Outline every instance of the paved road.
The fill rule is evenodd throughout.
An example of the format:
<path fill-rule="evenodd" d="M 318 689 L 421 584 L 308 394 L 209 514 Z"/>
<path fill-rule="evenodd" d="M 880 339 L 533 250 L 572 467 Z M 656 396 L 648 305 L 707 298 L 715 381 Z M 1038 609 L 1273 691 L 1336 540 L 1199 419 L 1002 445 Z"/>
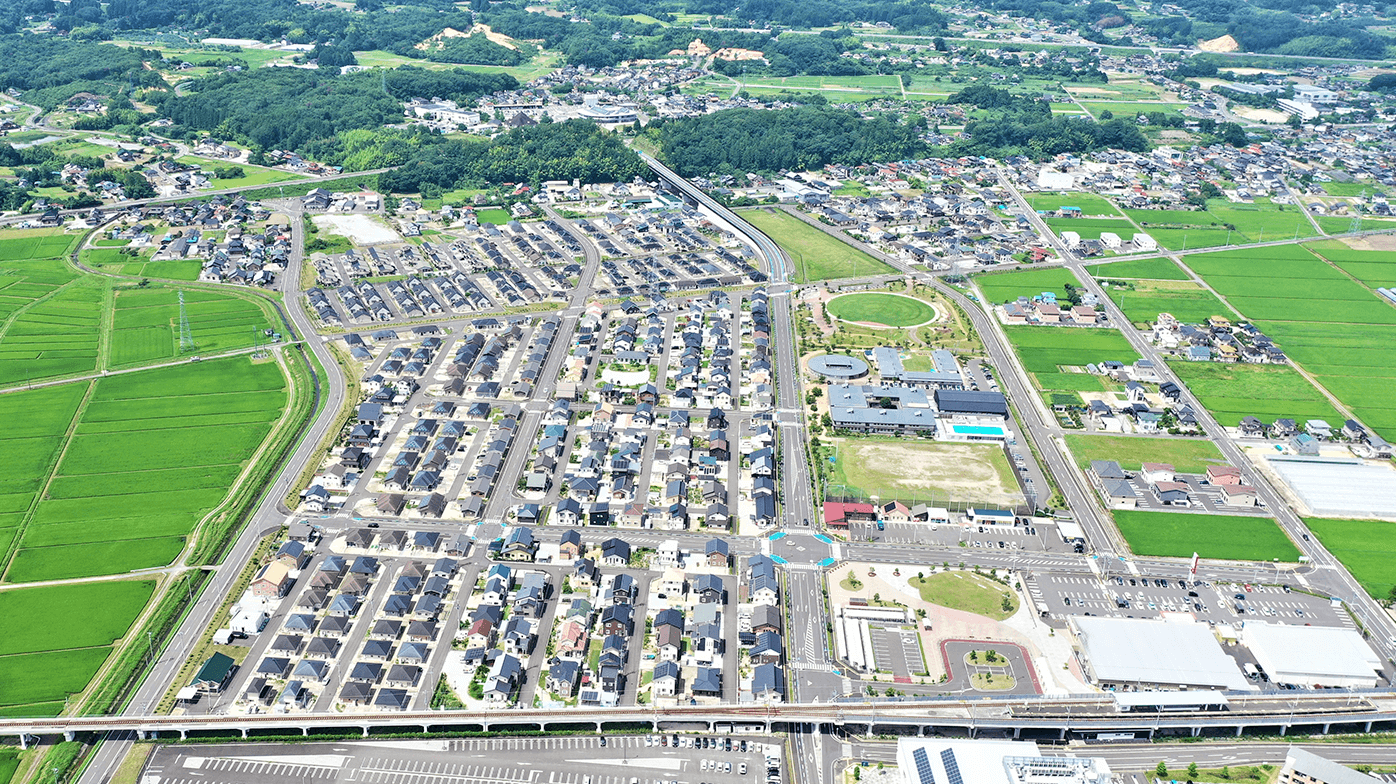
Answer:
<path fill-rule="evenodd" d="M 192 651 L 263 536 L 283 524 L 288 514 L 281 502 L 299 477 L 303 467 L 317 459 L 320 444 L 332 427 L 337 426 L 339 413 L 346 394 L 346 383 L 333 356 L 322 340 L 317 337 L 304 311 L 298 304 L 300 272 L 304 259 L 303 224 L 297 202 L 292 212 L 292 257 L 279 282 L 287 305 L 282 311 L 283 318 L 289 318 L 293 339 L 308 338 L 305 343 L 315 355 L 324 372 L 316 375 L 319 410 L 277 477 L 264 491 L 250 522 L 243 529 L 199 599 L 131 699 L 125 713 L 131 715 L 148 713 L 170 687 L 175 675 Z M 109 738 L 98 748 L 80 780 L 84 784 L 98 784 L 109 780 L 130 748 L 130 739 L 124 735 Z"/>

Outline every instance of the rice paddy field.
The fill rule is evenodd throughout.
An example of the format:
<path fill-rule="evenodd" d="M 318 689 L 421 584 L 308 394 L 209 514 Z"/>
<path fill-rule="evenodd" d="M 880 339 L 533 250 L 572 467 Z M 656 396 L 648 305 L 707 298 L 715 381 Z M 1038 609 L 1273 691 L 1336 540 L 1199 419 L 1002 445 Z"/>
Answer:
<path fill-rule="evenodd" d="M 1388 521 L 1321 518 L 1305 518 L 1305 524 L 1328 550 L 1334 554 L 1372 597 L 1382 600 L 1388 599 L 1396 584 L 1396 568 L 1392 567 L 1396 556 L 1396 525 Z"/>
<path fill-rule="evenodd" d="M 1031 269 L 1000 273 L 993 273 L 977 276 L 973 279 L 987 303 L 998 304 L 1013 301 L 1020 297 L 1033 297 L 1049 291 L 1065 299 L 1067 284 L 1078 288 L 1082 285 L 1073 272 L 1063 267 L 1052 268 Z"/>
<path fill-rule="evenodd" d="M 37 587 L 0 592 L 0 617 L 7 618 L 7 634 L 0 641 L 0 715 L 56 716 L 69 695 L 83 691 L 113 650 L 112 644 L 124 636 L 154 592 L 155 582 L 147 580 L 121 580 L 104 582 Z"/>
<path fill-rule="evenodd" d="M 1267 517 L 1159 512 L 1132 510 L 1115 510 L 1113 514 L 1117 526 L 1136 555 L 1189 558 L 1194 552 L 1207 559 L 1294 562 L 1300 557 L 1298 550 L 1273 519 Z"/>
<path fill-rule="evenodd" d="M 1396 402 L 1388 392 L 1396 382 L 1396 369 L 1390 361 L 1390 347 L 1396 344 L 1396 307 L 1378 296 L 1363 279 L 1383 275 L 1382 266 L 1396 262 L 1396 253 L 1355 251 L 1327 241 L 1310 250 L 1300 245 L 1262 248 L 1189 256 L 1184 262 L 1223 296 L 1243 316 L 1253 320 L 1295 362 L 1362 421 L 1388 439 L 1396 438 Z M 1300 408 L 1317 407 L 1337 422 L 1344 420 L 1315 389 Z M 1285 386 L 1298 396 L 1308 382 L 1296 374 Z M 1243 389 L 1232 390 L 1271 403 L 1281 402 Z M 1237 406 L 1230 402 L 1228 414 Z"/>
<path fill-rule="evenodd" d="M 148 249 L 134 256 L 124 252 L 120 247 L 96 247 L 82 250 L 82 261 L 87 266 L 107 272 L 140 277 L 170 280 L 193 281 L 197 280 L 202 269 L 202 259 L 187 259 L 150 261 L 152 251 Z"/>
<path fill-rule="evenodd" d="M 1096 194 L 1080 192 L 1058 192 L 1026 195 L 1029 206 L 1038 211 L 1056 211 L 1070 207 L 1079 208 L 1083 217 L 1100 216 L 1118 217 L 1121 213 L 1106 199 Z"/>
<path fill-rule="evenodd" d="M 1202 285 L 1186 281 L 1148 280 L 1133 280 L 1126 286 L 1107 286 L 1106 291 L 1110 298 L 1135 326 L 1142 328 L 1156 321 L 1159 313 L 1164 312 L 1170 313 L 1182 322 L 1199 323 L 1214 315 L 1220 315 L 1234 320 L 1236 314 Z"/>
<path fill-rule="evenodd" d="M 1292 418 L 1298 421 L 1315 418 L 1337 423 L 1343 420 L 1321 392 L 1296 371 L 1288 366 L 1175 361 L 1168 365 L 1224 427 L 1235 427 L 1245 415 L 1253 415 L 1268 423 L 1277 418 Z"/>
<path fill-rule="evenodd" d="M 183 549 L 187 538 L 206 514 L 220 504 L 281 414 L 287 400 L 286 382 L 278 363 L 241 356 L 115 376 L 19 394 L 46 396 L 19 401 L 44 412 L 44 433 L 27 444 L 30 464 L 41 467 L 28 484 L 3 497 L 10 532 L 4 581 L 15 583 L 116 574 L 169 564 Z"/>
<path fill-rule="evenodd" d="M 1112 360 L 1129 364 L 1140 358 L 1123 335 L 1113 329 L 1086 329 L 1011 325 L 1004 328 L 1009 339 L 1027 370 L 1042 391 L 1106 391 L 1105 377 L 1085 373 L 1084 366 Z"/>
<path fill-rule="evenodd" d="M 1177 264 L 1167 258 L 1151 258 L 1147 259 L 1136 259 L 1093 265 L 1089 267 L 1090 272 L 1098 279 L 1188 280 L 1188 276 Z"/>
<path fill-rule="evenodd" d="M 1112 232 L 1127 242 L 1132 238 L 1137 231 L 1134 225 L 1125 219 L 1097 218 L 1046 218 L 1044 222 L 1060 236 L 1063 231 L 1071 231 L 1077 233 L 1081 239 L 1099 239 L 1102 232 Z"/>
<path fill-rule="evenodd" d="M 1173 210 L 1127 209 L 1123 211 L 1163 247 L 1172 250 L 1187 250 L 1223 246 L 1229 244 L 1242 244 L 1316 235 L 1312 225 L 1295 207 L 1270 204 L 1241 204 L 1220 200 L 1210 200 L 1206 210 Z"/>
<path fill-rule="evenodd" d="M 171 359 L 177 355 L 179 315 L 179 293 L 174 287 L 118 288 L 114 294 L 115 307 L 109 364 L 113 367 L 124 367 Z M 208 352 L 221 351 L 251 346 L 265 340 L 264 331 L 271 326 L 261 305 L 252 299 L 203 289 L 193 289 L 183 292 L 195 351 Z"/>

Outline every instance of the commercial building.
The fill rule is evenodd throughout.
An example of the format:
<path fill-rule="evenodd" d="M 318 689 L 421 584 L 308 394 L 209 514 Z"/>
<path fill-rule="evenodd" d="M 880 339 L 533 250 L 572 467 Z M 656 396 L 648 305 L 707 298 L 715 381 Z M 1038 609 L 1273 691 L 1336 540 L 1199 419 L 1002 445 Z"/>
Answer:
<path fill-rule="evenodd" d="M 1035 743 L 1019 741 L 977 740 L 944 740 L 903 738 L 898 741 L 897 764 L 906 784 L 1110 784 L 1111 772 L 1105 759 L 1065 756 L 1043 756 Z"/>
<path fill-rule="evenodd" d="M 1372 784 L 1376 779 L 1372 776 L 1349 768 L 1301 748 L 1290 747 L 1286 755 L 1285 763 L 1278 776 L 1277 784 Z"/>
<path fill-rule="evenodd" d="M 1075 628 L 1080 646 L 1080 658 L 1090 678 L 1101 687 L 1165 688 L 1207 688 L 1231 690 L 1251 690 L 1255 688 L 1242 674 L 1235 660 L 1226 654 L 1208 626 L 1194 622 L 1073 616 L 1070 620 Z"/>
<path fill-rule="evenodd" d="M 1378 685 L 1378 677 L 1382 670 L 1382 661 L 1356 630 L 1339 628 L 1247 622 L 1241 629 L 1240 640 L 1253 654 L 1257 663 L 1273 682 L 1305 686 L 1372 688 Z"/>

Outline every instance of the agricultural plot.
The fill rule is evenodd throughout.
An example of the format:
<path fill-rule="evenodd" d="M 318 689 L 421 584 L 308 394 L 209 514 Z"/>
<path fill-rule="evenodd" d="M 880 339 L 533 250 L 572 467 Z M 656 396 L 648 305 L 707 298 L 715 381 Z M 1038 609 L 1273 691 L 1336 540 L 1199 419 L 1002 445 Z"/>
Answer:
<path fill-rule="evenodd" d="M 1294 210 L 1281 211 L 1283 205 L 1233 205 L 1226 201 L 1212 200 L 1208 210 L 1171 210 L 1127 209 L 1123 211 L 1163 247 L 1172 250 L 1187 250 L 1261 241 L 1261 235 L 1270 235 L 1270 239 L 1280 239 L 1294 234 L 1297 225 L 1299 236 L 1312 236 L 1313 230 L 1305 217 Z"/>
<path fill-rule="evenodd" d="M 1300 553 L 1272 518 L 1264 517 L 1116 510 L 1113 514 L 1118 528 L 1136 555 L 1188 558 L 1195 552 L 1207 559 L 1295 562 Z"/>
<path fill-rule="evenodd" d="M 1081 287 L 1080 281 L 1070 270 L 1062 267 L 1053 267 L 982 275 L 974 278 L 987 303 L 996 304 L 1013 301 L 1020 297 L 1033 297 L 1046 292 L 1052 292 L 1062 299 L 1066 298 L 1066 286 Z"/>
<path fill-rule="evenodd" d="M 1177 264 L 1167 258 L 1153 258 L 1149 259 L 1134 259 L 1089 266 L 1090 273 L 1098 279 L 1137 279 L 1160 280 L 1187 280 L 1188 276 Z"/>
<path fill-rule="evenodd" d="M 89 385 L 80 383 L 20 391 L 0 396 L 0 420 L 6 423 L 0 448 L 6 456 L 8 470 L 0 474 L 0 555 L 5 552 L 49 473 L 63 443 L 63 436 L 70 426 Z"/>
<path fill-rule="evenodd" d="M 1373 288 L 1396 286 L 1396 251 L 1356 250 L 1339 241 L 1325 241 L 1308 245 L 1309 249 L 1363 283 Z"/>
<path fill-rule="evenodd" d="M 110 366 L 123 367 L 174 358 L 177 354 L 179 309 L 178 293 L 174 288 L 116 289 Z M 205 352 L 221 351 L 255 345 L 266 340 L 264 332 L 270 325 L 266 314 L 256 301 L 233 294 L 200 290 L 187 290 L 185 294 L 186 310 L 196 351 Z"/>
<path fill-rule="evenodd" d="M 782 211 L 748 210 L 742 212 L 742 216 L 786 250 L 792 259 L 791 280 L 803 283 L 813 281 L 894 273 L 891 267 L 863 252 Z"/>
<path fill-rule="evenodd" d="M 1300 421 L 1317 418 L 1337 423 L 1343 420 L 1322 393 L 1291 367 L 1278 365 L 1252 365 L 1178 361 L 1169 363 L 1171 368 L 1224 427 L 1235 427 L 1244 416 L 1253 415 L 1268 423 L 1278 418 L 1290 418 Z"/>
<path fill-rule="evenodd" d="M 213 189 L 266 185 L 307 179 L 302 175 L 270 168 L 227 161 L 215 160 L 192 155 L 178 157 L 178 162 L 201 166 L 208 173 Z M 214 169 L 234 166 L 243 170 L 243 176 L 229 179 L 213 177 Z"/>
<path fill-rule="evenodd" d="M 198 259 L 187 259 L 151 261 L 149 251 L 133 255 L 123 252 L 124 248 L 110 247 L 97 247 L 83 250 L 82 257 L 84 264 L 93 268 L 112 273 L 148 278 L 189 281 L 197 280 L 202 270 L 202 261 Z"/>
<path fill-rule="evenodd" d="M 1184 104 L 1180 103 L 1155 103 L 1111 101 L 1081 101 L 1082 105 L 1097 119 L 1101 119 L 1103 112 L 1108 111 L 1116 118 L 1133 118 L 1139 115 L 1160 112 L 1166 115 L 1181 115 Z"/>
<path fill-rule="evenodd" d="M 1304 522 L 1325 547 L 1340 561 L 1371 596 L 1380 600 L 1388 599 L 1396 587 L 1396 531 L 1396 524 L 1386 521 L 1324 518 L 1305 518 Z"/>
<path fill-rule="evenodd" d="M 1291 358 L 1315 377 L 1319 383 L 1346 406 L 1364 423 L 1388 440 L 1396 439 L 1396 399 L 1390 392 L 1396 385 L 1396 368 L 1391 361 L 1392 346 L 1396 344 L 1396 324 L 1308 324 L 1261 321 L 1257 325 L 1280 344 Z"/>
<path fill-rule="evenodd" d="M 245 356 L 102 378 L 94 388 L 61 461 L 47 483 L 47 492 L 24 524 L 4 579 L 13 583 L 111 574 L 165 565 L 180 553 L 187 537 L 208 512 L 220 504 L 279 417 L 286 402 L 286 382 L 276 362 L 254 363 Z"/>
<path fill-rule="evenodd" d="M 101 320 L 102 289 L 97 286 L 76 283 L 64 287 L 18 311 L 0 337 L 0 385 L 8 386 L 34 380 L 94 371 L 97 366 Z"/>
<path fill-rule="evenodd" d="M 1110 298 L 1134 325 L 1141 328 L 1156 321 L 1159 313 L 1166 312 L 1187 323 L 1199 323 L 1214 315 L 1234 318 L 1236 314 L 1209 291 L 1199 284 L 1186 281 L 1136 280 L 1125 286 L 1108 286 L 1106 291 Z"/>
<path fill-rule="evenodd" d="M 1113 233 L 1127 241 L 1133 237 L 1137 230 L 1129 221 L 1122 219 L 1098 218 L 1047 218 L 1044 222 L 1060 236 L 1063 231 L 1071 231 L 1077 233 L 1081 239 L 1099 239 L 1102 232 Z"/>
<path fill-rule="evenodd" d="M 1338 216 L 1316 216 L 1315 219 L 1324 232 L 1330 234 L 1344 234 L 1354 230 L 1353 218 Z M 1383 219 L 1362 217 L 1357 220 L 1356 231 L 1388 230 L 1396 227 L 1396 222 Z"/>
<path fill-rule="evenodd" d="M 1124 336 L 1115 330 L 1105 329 L 1081 329 L 1023 326 L 1006 326 L 1005 331 L 1028 372 L 1032 374 L 1039 388 L 1045 391 L 1101 391 L 1105 389 L 1103 377 L 1085 374 L 1085 366 L 1113 360 L 1128 364 L 1140 359 Z"/>
<path fill-rule="evenodd" d="M 1217 199 L 1208 200 L 1207 210 L 1224 224 L 1230 224 L 1254 242 L 1312 236 L 1316 233 L 1312 225 L 1297 206 L 1269 204 L 1239 204 Z"/>
<path fill-rule="evenodd" d="M 29 588 L 0 592 L 0 616 L 6 619 L 7 633 L 0 641 L 0 710 L 10 715 L 55 715 L 68 695 L 82 691 L 111 652 L 113 643 L 128 633 L 131 625 L 154 592 L 154 581 L 121 580 L 108 582 Z"/>
<path fill-rule="evenodd" d="M 1091 193 L 1077 192 L 1061 192 L 1057 193 L 1033 194 L 1025 196 L 1032 209 L 1042 212 L 1057 211 L 1068 208 L 1078 208 L 1082 216 L 1108 216 L 1117 217 L 1121 214 L 1106 198 Z"/>
<path fill-rule="evenodd" d="M 1197 474 L 1204 473 L 1209 466 L 1226 464 L 1224 459 L 1215 445 L 1208 440 L 1175 438 L 1146 438 L 1069 433 L 1064 436 L 1078 465 L 1084 469 L 1094 460 L 1115 460 L 1126 470 L 1138 470 L 1143 462 L 1171 463 L 1179 473 Z"/>

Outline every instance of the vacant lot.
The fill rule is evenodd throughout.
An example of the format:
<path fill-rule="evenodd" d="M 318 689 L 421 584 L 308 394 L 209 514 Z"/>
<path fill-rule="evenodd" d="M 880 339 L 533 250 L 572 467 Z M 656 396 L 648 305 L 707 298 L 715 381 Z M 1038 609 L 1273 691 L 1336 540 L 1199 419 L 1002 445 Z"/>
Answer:
<path fill-rule="evenodd" d="M 929 305 L 915 298 L 893 294 L 873 292 L 840 295 L 829 301 L 827 311 L 836 318 L 853 322 L 868 322 L 894 327 L 905 327 L 918 325 L 934 319 L 935 311 Z"/>
<path fill-rule="evenodd" d="M 1117 526 L 1135 554 L 1187 558 L 1195 552 L 1204 558 L 1226 560 L 1270 561 L 1276 559 L 1287 562 L 1297 561 L 1299 552 L 1273 519 L 1261 517 L 1116 510 L 1114 515 Z"/>
<path fill-rule="evenodd" d="M 1213 316 L 1218 315 L 1235 320 L 1236 314 L 1204 286 L 1189 281 L 1135 280 L 1124 286 L 1108 286 L 1106 291 L 1110 298 L 1134 325 L 1141 328 L 1156 321 L 1159 313 L 1170 313 L 1183 323 L 1200 323 Z"/>
<path fill-rule="evenodd" d="M 1225 461 L 1216 446 L 1205 440 L 1174 438 L 1146 438 L 1068 433 L 1065 437 L 1079 467 L 1088 468 L 1092 460 L 1115 460 L 1126 470 L 1138 470 L 1143 462 L 1171 463 L 1179 473 L 1203 474 L 1208 466 L 1224 465 Z"/>
<path fill-rule="evenodd" d="M 1051 212 L 1073 207 L 1079 208 L 1081 216 L 1119 216 L 1119 211 L 1105 198 L 1091 193 L 1075 192 L 1061 192 L 1057 193 L 1033 194 L 1026 197 L 1030 207 L 1040 212 Z"/>
<path fill-rule="evenodd" d="M 1388 521 L 1318 518 L 1306 518 L 1305 523 L 1327 549 L 1337 557 L 1372 597 L 1381 600 L 1389 599 L 1396 583 L 1396 524 Z"/>
<path fill-rule="evenodd" d="M 955 572 L 941 572 L 925 577 L 912 577 L 907 583 L 919 591 L 923 601 L 940 606 L 984 616 L 997 620 L 1004 620 L 1015 613 L 1019 603 L 1015 594 L 1005 586 L 981 575 L 970 572 L 959 571 Z"/>
<path fill-rule="evenodd" d="M 743 217 L 785 249 L 793 263 L 789 271 L 791 279 L 801 283 L 822 280 L 888 274 L 894 272 L 891 267 L 806 223 L 781 211 L 748 210 L 741 213 Z"/>
<path fill-rule="evenodd" d="M 1061 267 L 1049 268 L 1020 270 L 1011 272 L 986 274 L 974 277 L 974 282 L 982 292 L 987 303 L 997 304 L 1013 301 L 1021 297 L 1034 297 L 1047 291 L 1065 300 L 1067 284 L 1080 289 L 1081 284 L 1072 271 Z"/>
<path fill-rule="evenodd" d="M 869 497 L 876 496 L 882 501 L 900 500 L 909 505 L 914 502 L 943 505 L 951 501 L 1013 506 L 1023 501 L 1014 473 L 1001 447 L 960 444 L 906 442 L 894 439 L 859 439 L 836 439 L 837 455 L 831 470 L 827 489 L 830 494 Z"/>
<path fill-rule="evenodd" d="M 1298 421 L 1315 418 L 1337 423 L 1343 420 L 1319 391 L 1292 368 L 1274 365 L 1247 365 L 1204 362 L 1170 362 L 1170 367 L 1223 426 L 1234 428 L 1245 415 L 1255 415 L 1268 424 L 1277 418 L 1292 418 Z"/>

